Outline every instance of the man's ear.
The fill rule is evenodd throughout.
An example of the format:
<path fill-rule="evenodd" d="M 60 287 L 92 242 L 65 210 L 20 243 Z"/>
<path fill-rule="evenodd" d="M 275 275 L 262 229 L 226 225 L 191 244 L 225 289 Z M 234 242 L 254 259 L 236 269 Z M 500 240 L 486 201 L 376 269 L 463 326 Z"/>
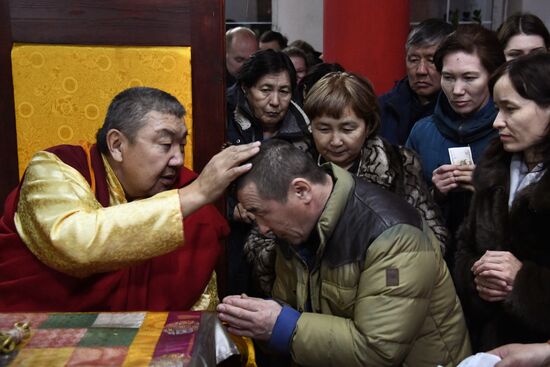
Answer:
<path fill-rule="evenodd" d="M 300 200 L 307 204 L 312 200 L 312 186 L 310 182 L 306 179 L 298 177 L 292 180 L 290 185 L 291 187 L 291 194 L 296 196 Z"/>
<path fill-rule="evenodd" d="M 106 139 L 107 147 L 110 155 L 114 161 L 118 162 L 122 162 L 123 158 L 123 151 L 125 146 L 128 142 L 127 138 L 118 129 L 112 129 L 107 132 Z"/>

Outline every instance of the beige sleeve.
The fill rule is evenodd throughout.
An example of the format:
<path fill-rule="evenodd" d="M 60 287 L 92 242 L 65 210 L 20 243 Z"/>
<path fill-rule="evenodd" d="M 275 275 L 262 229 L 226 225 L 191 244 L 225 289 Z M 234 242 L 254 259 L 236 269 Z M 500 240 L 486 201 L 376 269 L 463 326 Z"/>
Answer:
<path fill-rule="evenodd" d="M 78 277 L 84 277 L 96 273 L 116 270 L 144 260 L 170 252 L 183 244 L 183 222 L 177 190 L 167 191 L 146 199 L 104 208 L 96 199 L 87 181 L 78 171 L 62 162 L 57 156 L 48 152 L 39 152 L 33 158 L 28 166 L 22 186 L 15 221 L 18 233 L 31 251 L 45 264 L 59 271 Z"/>

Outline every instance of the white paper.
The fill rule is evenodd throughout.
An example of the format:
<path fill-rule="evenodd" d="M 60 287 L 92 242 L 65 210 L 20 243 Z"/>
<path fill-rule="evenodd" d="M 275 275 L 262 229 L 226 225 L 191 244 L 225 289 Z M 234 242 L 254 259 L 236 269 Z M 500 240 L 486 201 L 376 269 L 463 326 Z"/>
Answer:
<path fill-rule="evenodd" d="M 450 158 L 451 164 L 456 165 L 470 165 L 474 164 L 470 147 L 466 146 L 467 147 L 457 147 L 448 149 Z"/>

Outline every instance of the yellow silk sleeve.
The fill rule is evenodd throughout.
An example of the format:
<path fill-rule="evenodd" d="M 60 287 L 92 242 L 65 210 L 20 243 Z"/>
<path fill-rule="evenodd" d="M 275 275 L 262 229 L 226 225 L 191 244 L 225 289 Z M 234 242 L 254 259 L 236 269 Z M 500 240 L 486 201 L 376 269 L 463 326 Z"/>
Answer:
<path fill-rule="evenodd" d="M 15 221 L 17 231 L 24 242 L 37 258 L 49 266 L 61 272 L 78 277 L 85 277 L 95 273 L 116 270 L 150 258 L 170 252 L 183 244 L 183 222 L 177 190 L 166 191 L 146 199 L 115 205 L 105 208 L 97 201 L 88 183 L 80 173 L 60 160 L 57 156 L 48 152 L 39 152 L 33 158 L 27 168 L 22 186 Z"/>

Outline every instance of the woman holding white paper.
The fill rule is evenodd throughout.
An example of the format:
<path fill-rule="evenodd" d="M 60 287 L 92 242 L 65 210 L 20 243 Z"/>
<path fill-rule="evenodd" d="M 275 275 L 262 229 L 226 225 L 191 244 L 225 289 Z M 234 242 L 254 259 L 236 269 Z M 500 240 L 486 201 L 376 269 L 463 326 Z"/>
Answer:
<path fill-rule="evenodd" d="M 433 115 L 419 121 L 415 124 L 405 145 L 416 151 L 422 159 L 424 179 L 434 188 L 434 197 L 443 210 L 445 221 L 451 235 L 455 233 L 466 214 L 473 189 L 471 183 L 472 173 L 476 162 L 491 139 L 498 135 L 491 125 L 497 113 L 490 95 L 488 84 L 490 76 L 504 61 L 504 56 L 495 34 L 480 25 L 460 25 L 440 46 L 434 56 L 434 62 L 437 69 L 441 74 L 441 85 L 443 93 L 439 95 Z M 446 259 L 451 268 L 453 264 L 453 244 L 449 243 L 447 250 Z M 456 157 L 451 161 L 451 154 Z M 451 153 L 449 148 L 455 148 Z"/>
<path fill-rule="evenodd" d="M 499 110 L 493 125 L 498 131 L 501 138 L 492 141 L 475 169 L 473 183 L 475 190 L 469 214 L 457 235 L 455 282 L 468 320 L 474 348 L 485 350 L 509 343 L 541 343 L 550 339 L 550 253 L 547 227 L 550 221 L 550 176 L 547 172 L 550 162 L 550 54 L 535 54 L 516 59 L 498 70 L 492 78 L 494 100 Z"/>

